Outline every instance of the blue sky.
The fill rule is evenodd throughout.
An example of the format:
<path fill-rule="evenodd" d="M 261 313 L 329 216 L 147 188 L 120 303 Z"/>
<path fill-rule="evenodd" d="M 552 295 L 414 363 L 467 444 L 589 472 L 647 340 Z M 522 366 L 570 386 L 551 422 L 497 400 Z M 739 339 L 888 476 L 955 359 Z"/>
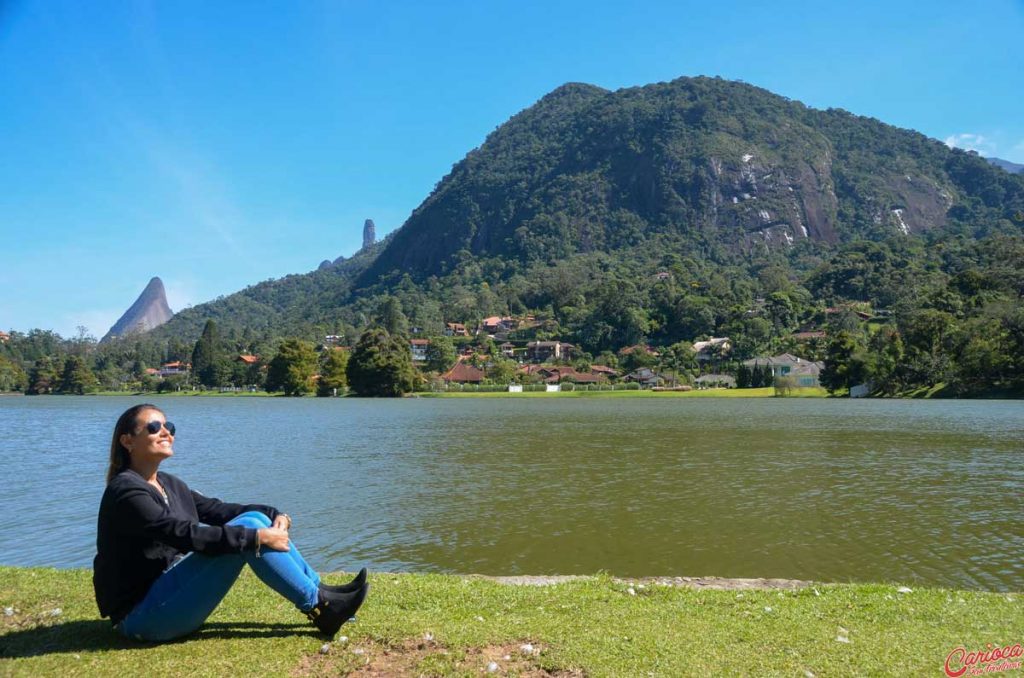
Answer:
<path fill-rule="evenodd" d="M 819 108 L 839 107 L 1024 164 L 1024 51 L 1024 1 L 989 0 L 971 5 L 961 2 L 778 2 L 774 3 L 482 1 L 464 2 L 81 2 L 0 0 L 0 329 L 43 327 L 71 336 L 79 324 L 101 337 L 155 274 L 164 280 L 173 310 L 233 292 L 258 281 L 311 270 L 322 260 L 352 254 L 360 245 L 363 219 L 374 218 L 379 237 L 399 226 L 448 170 L 493 129 L 558 85 L 575 80 L 613 89 L 700 74 L 740 79 Z"/>

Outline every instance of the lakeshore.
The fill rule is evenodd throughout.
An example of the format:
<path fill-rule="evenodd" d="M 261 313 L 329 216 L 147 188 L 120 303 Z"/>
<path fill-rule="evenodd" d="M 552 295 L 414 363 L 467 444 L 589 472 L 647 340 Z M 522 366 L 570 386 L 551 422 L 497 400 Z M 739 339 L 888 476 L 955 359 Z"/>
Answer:
<path fill-rule="evenodd" d="M 540 391 L 510 392 L 506 390 L 426 391 L 407 393 L 404 398 L 432 398 L 499 397 L 522 398 L 667 398 L 777 398 L 773 387 L 744 389 L 696 389 L 688 391 L 660 390 L 632 390 L 624 389 L 610 390 Z M 261 391 L 233 391 L 194 390 L 161 393 L 150 391 L 131 392 L 117 391 L 103 391 L 84 394 L 88 396 L 181 397 L 288 397 L 281 393 Z M 841 397 L 846 394 L 830 395 L 823 387 L 793 389 L 786 397 L 797 398 L 818 398 Z M 312 394 L 299 397 L 314 398 Z M 360 397 L 353 394 L 341 397 Z"/>
<path fill-rule="evenodd" d="M 1024 600 L 1019 592 L 998 593 L 942 588 L 908 588 L 896 583 L 860 584 L 785 583 L 711 588 L 716 580 L 665 578 L 622 580 L 605 576 L 508 580 L 450 575 L 370 573 L 371 594 L 356 623 L 346 625 L 334 642 L 326 643 L 297 611 L 261 584 L 248 569 L 201 630 L 179 641 L 159 646 L 124 640 L 97 616 L 88 569 L 0 568 L 0 673 L 7 675 L 131 675 L 145 665 L 148 673 L 171 675 L 478 675 L 493 670 L 493 675 L 574 676 L 761 674 L 814 675 L 941 675 L 946 658 L 960 646 L 971 652 L 1023 642 Z M 326 576 L 332 584 L 346 579 L 344 574 Z"/>

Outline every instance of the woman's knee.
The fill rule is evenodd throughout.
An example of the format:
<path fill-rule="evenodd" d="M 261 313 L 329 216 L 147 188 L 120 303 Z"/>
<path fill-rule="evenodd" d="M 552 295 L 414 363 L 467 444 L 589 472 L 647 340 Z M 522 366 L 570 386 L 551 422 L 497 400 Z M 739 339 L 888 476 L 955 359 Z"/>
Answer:
<path fill-rule="evenodd" d="M 240 514 L 227 523 L 232 525 L 255 528 L 264 528 L 269 527 L 273 524 L 268 516 L 261 512 L 257 511 L 251 511 Z"/>

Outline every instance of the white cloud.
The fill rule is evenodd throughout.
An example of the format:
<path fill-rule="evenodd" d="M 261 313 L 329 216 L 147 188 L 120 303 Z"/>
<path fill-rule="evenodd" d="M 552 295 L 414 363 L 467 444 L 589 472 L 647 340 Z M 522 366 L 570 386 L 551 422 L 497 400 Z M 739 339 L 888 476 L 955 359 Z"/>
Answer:
<path fill-rule="evenodd" d="M 954 147 L 966 150 L 973 150 L 983 156 L 995 155 L 996 147 L 995 143 L 983 135 L 970 133 L 960 133 L 948 137 L 944 140 L 946 145 L 952 148 Z"/>

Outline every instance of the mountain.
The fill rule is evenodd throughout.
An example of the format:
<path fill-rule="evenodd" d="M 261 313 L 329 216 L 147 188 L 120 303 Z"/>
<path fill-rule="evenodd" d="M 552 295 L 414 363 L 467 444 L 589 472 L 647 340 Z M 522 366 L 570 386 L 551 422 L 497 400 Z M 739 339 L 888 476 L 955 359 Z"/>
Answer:
<path fill-rule="evenodd" d="M 797 284 L 801 313 L 810 313 L 810 299 L 859 300 L 887 306 L 956 275 L 958 266 L 983 259 L 976 251 L 965 252 L 960 260 L 944 252 L 973 247 L 980 237 L 1020 236 L 1024 215 L 1024 176 L 1006 173 L 978 157 L 920 134 L 837 109 L 817 110 L 745 83 L 701 77 L 610 91 L 587 84 L 564 84 L 499 127 L 455 165 L 401 227 L 380 242 L 309 273 L 268 281 L 180 313 L 155 334 L 195 339 L 208 317 L 227 331 L 271 337 L 355 333 L 369 321 L 383 296 L 398 296 L 412 323 L 434 332 L 445 321 L 468 321 L 491 314 L 544 309 L 560 329 L 594 347 L 614 345 L 620 338 L 646 336 L 666 342 L 724 330 L 758 298 Z M 672 304 L 683 304 L 697 321 L 671 326 L 676 309 L 654 319 L 655 290 L 648 281 L 656 272 L 668 270 L 687 286 L 672 292 Z M 1007 285 L 1014 267 L 1006 265 L 996 285 Z M 931 246 L 944 238 L 954 240 L 949 251 Z M 991 245 L 983 255 L 993 260 L 1003 249 Z M 587 339 L 583 332 L 607 331 L 602 339 Z M 631 322 L 635 330 L 614 334 Z"/>
<path fill-rule="evenodd" d="M 987 157 L 986 160 L 993 165 L 1001 168 L 1011 173 L 1018 174 L 1024 174 L 1024 165 L 993 157 Z"/>
<path fill-rule="evenodd" d="M 693 251 L 724 249 L 735 253 L 784 248 L 803 240 L 830 245 L 862 237 L 878 239 L 893 233 L 914 234 L 946 226 L 951 209 L 979 198 L 985 206 L 998 207 L 1001 197 L 981 195 L 984 187 L 1001 182 L 985 161 L 913 132 L 838 110 L 820 111 L 744 83 L 699 77 L 613 91 L 582 84 L 563 85 L 505 123 L 459 162 L 412 215 L 360 281 L 364 285 L 399 271 L 420 279 L 450 271 L 468 256 L 551 262 L 580 252 L 621 250 L 659 235 L 682 241 Z M 1015 200 L 1020 201 L 1020 183 L 1010 182 Z"/>
<path fill-rule="evenodd" d="M 153 277 L 138 298 L 110 329 L 100 342 L 105 342 L 115 338 L 149 331 L 169 321 L 174 315 L 167 302 L 164 285 L 159 277 Z"/>

